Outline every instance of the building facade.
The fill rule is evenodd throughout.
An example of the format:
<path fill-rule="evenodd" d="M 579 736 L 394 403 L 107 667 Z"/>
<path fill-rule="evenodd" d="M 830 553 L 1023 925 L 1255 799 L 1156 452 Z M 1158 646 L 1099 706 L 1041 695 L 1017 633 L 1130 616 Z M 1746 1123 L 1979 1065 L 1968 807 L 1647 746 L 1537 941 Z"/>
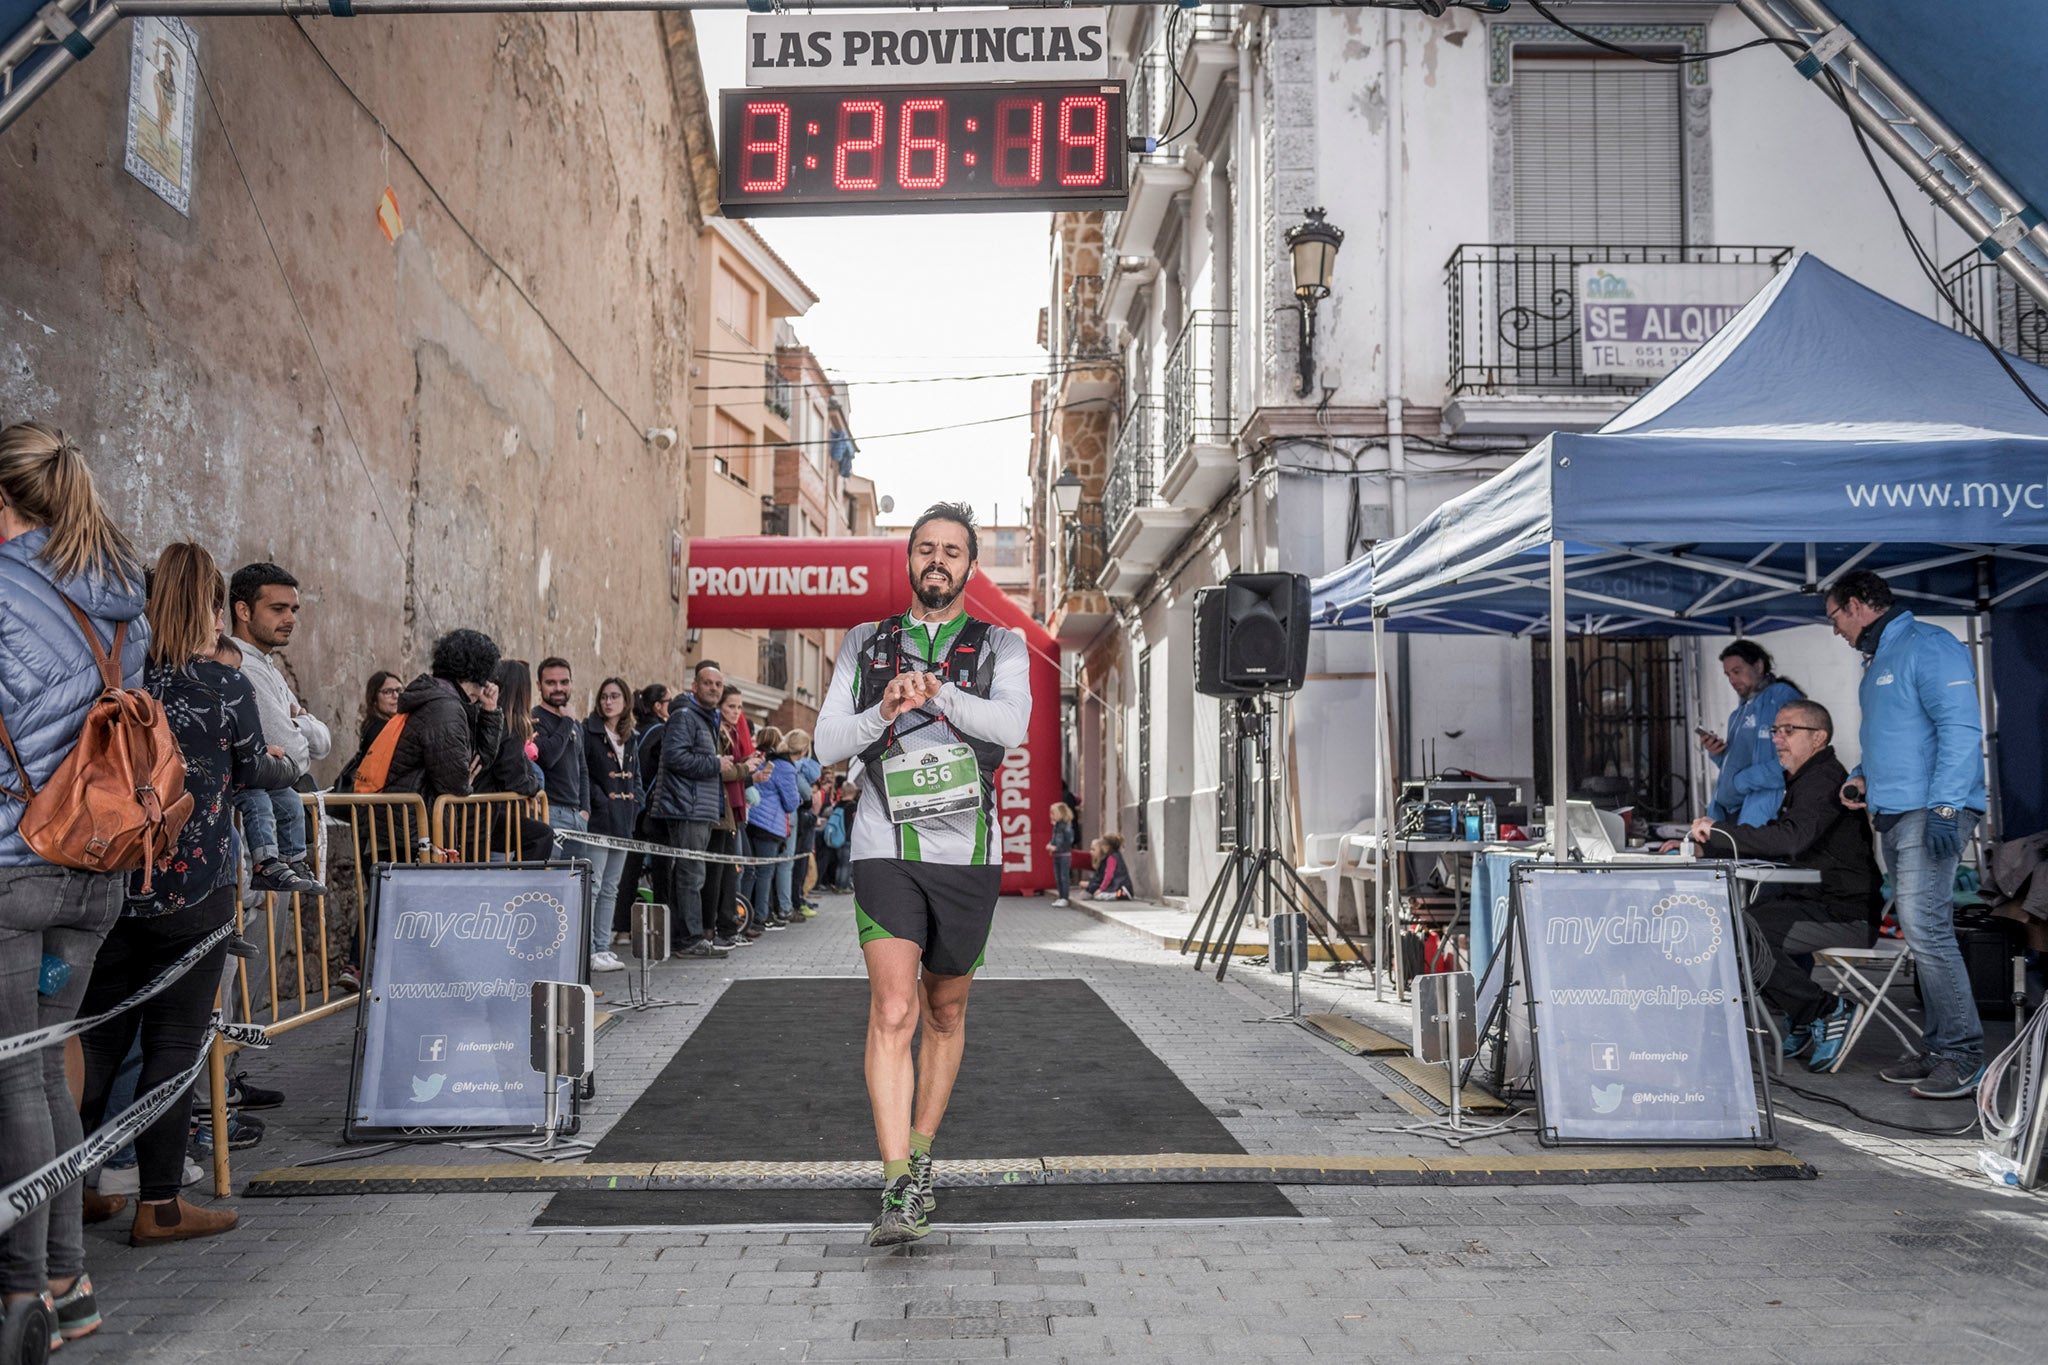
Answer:
<path fill-rule="evenodd" d="M 674 676 L 681 662 L 683 599 L 672 556 L 684 524 L 690 349 L 700 223 L 716 206 L 716 171 L 702 79 L 688 15 L 617 14 L 128 21 L 0 136 L 0 422 L 42 417 L 78 439 L 117 518 L 150 557 L 174 539 L 204 543 L 225 567 L 272 559 L 300 578 L 305 617 L 288 655 L 304 701 L 338 732 L 323 779 L 348 758 L 365 678 L 375 669 L 420 673 L 436 636 L 459 625 L 489 631 L 510 656 L 567 656 L 586 685 L 612 672 L 637 681 Z"/>
<path fill-rule="evenodd" d="M 1323 574 L 1497 470 L 1549 431 L 1595 429 L 1655 380 L 1590 364 L 1578 326 L 1581 278 L 1682 264 L 1753 290 L 1802 249 L 1932 315 L 1936 292 L 1917 272 L 1845 121 L 1768 48 L 1711 61 L 1653 65 L 1600 50 L 1517 3 L 1504 12 L 1219 7 L 1114 10 L 1112 52 L 1130 85 L 1131 132 L 1157 136 L 1157 150 L 1133 157 L 1129 203 L 1121 212 L 1056 215 L 1044 338 L 1051 358 L 1032 446 L 1035 519 L 1045 547 L 1040 588 L 1071 673 L 1068 769 L 1089 835 L 1119 829 L 1146 895 L 1201 898 L 1233 840 L 1238 768 L 1229 711 L 1193 690 L 1192 594 L 1239 568 Z M 1350 827 L 1371 814 L 1373 688 L 1388 686 L 1406 777 L 1453 767 L 1534 782 L 1549 771 L 1536 718 L 1547 703 L 1540 647 L 1522 639 L 1416 637 L 1396 642 L 1384 676 L 1375 678 L 1368 635 L 1317 631 L 1304 690 L 1281 706 L 1272 747 L 1281 840 Z M 1598 778 L 1650 810 L 1682 805 L 1687 745 L 1676 701 L 1680 646 L 1623 640 L 1573 647 L 1571 708 L 1611 720 L 1575 731 L 1572 780 Z M 1732 4 L 1574 3 L 1568 21 L 1605 41 L 1674 57 L 1738 46 L 1757 35 Z M 1297 293 L 1288 231 L 1319 219 L 1345 234 L 1310 333 Z M 1947 260 L 1968 246 L 1931 215 L 1921 227 Z M 1063 517 L 1054 485 L 1068 473 L 1081 483 L 1079 512 Z"/>

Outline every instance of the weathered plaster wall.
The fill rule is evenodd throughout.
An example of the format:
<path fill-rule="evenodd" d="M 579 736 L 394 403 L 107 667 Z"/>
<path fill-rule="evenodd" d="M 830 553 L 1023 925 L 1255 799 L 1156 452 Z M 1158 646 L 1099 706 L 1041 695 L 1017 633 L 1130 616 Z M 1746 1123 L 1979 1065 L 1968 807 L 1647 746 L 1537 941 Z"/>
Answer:
<path fill-rule="evenodd" d="M 707 128 L 688 18 L 626 14 L 329 20 L 202 20 L 192 215 L 182 217 L 121 170 L 129 60 L 124 29 L 0 138 L 0 419 L 43 416 L 77 435 L 119 517 L 150 553 L 174 538 L 206 542 L 227 567 L 270 557 L 300 577 L 307 610 L 290 658 L 309 706 L 351 732 L 363 678 L 377 666 L 417 673 L 438 633 L 461 624 L 489 630 L 510 655 L 570 657 L 582 691 L 610 672 L 638 683 L 679 674 L 682 609 L 669 594 L 670 530 L 682 526 L 684 446 L 660 453 L 641 438 L 646 427 L 688 428 L 688 319 Z M 387 242 L 375 210 L 389 184 L 404 215 L 404 233 Z"/>

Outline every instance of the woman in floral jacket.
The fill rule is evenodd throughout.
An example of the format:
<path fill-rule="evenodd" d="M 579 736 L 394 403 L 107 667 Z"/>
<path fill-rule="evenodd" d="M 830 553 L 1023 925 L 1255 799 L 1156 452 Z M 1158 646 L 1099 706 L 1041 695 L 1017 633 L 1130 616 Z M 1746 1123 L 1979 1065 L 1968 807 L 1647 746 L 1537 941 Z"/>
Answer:
<path fill-rule="evenodd" d="M 99 953 L 81 1011 L 86 1017 L 113 1007 L 233 921 L 236 891 L 232 794 L 236 789 L 290 786 L 294 771 L 279 749 L 264 744 L 251 687 L 238 671 L 213 659 L 227 593 L 224 577 L 210 554 L 195 543 L 167 546 L 156 567 L 146 609 L 152 633 L 144 686 L 162 702 L 187 764 L 186 788 L 195 805 L 174 846 L 159 859 L 148 896 L 132 895 Z M 116 1072 L 139 1033 L 143 1062 L 138 1090 L 143 1094 L 185 1072 L 199 1060 L 228 948 L 224 935 L 163 992 L 83 1035 L 87 1079 L 81 1111 L 88 1130 L 101 1123 Z M 158 1119 L 135 1138 L 140 1192 L 130 1244 L 145 1245 L 222 1233 L 239 1221 L 235 1211 L 188 1205 L 179 1194 L 190 1115 L 191 1088 L 188 1084 Z"/>

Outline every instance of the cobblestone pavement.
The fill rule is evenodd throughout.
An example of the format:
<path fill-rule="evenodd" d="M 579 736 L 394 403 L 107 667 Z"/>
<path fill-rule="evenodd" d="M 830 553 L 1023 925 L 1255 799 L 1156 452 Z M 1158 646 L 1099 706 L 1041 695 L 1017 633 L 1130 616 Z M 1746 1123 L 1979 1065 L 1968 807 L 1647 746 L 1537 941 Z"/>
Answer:
<path fill-rule="evenodd" d="M 125 1218 L 89 1230 L 89 1261 L 109 1322 L 62 1359 L 457 1362 L 975 1360 L 1482 1361 L 1996 1361 L 2040 1359 L 2048 1314 L 2048 1200 L 1999 1192 L 1974 1175 L 1969 1144 L 1854 1134 L 1815 1119 L 1783 1115 L 1781 1137 L 1822 1175 L 1811 1182 L 1436 1188 L 1287 1187 L 1301 1219 L 1127 1224 L 1016 1225 L 947 1231 L 900 1252 L 866 1252 L 855 1230 L 531 1231 L 546 1196 L 464 1194 L 237 1200 L 243 1224 L 230 1236 L 146 1252 L 125 1246 Z M 1443 1153 L 1442 1145 L 1368 1131 L 1408 1116 L 1380 1068 L 1293 1028 L 1242 1022 L 1285 1006 L 1285 981 L 1242 967 L 1222 987 L 1130 929 L 1016 900 L 999 912 L 990 973 L 1087 980 L 1252 1152 Z M 588 1112 L 587 1135 L 601 1134 L 655 1075 L 731 978 L 857 972 L 849 900 L 828 896 L 820 918 L 718 962 L 663 967 L 658 990 L 697 1005 L 626 1018 L 599 1041 L 602 1093 Z M 251 1062 L 253 1079 L 290 1092 L 262 1148 L 238 1154 L 237 1177 L 337 1150 L 352 1023 L 345 1017 L 294 1033 Z M 1345 983 L 1311 979 L 1307 997 L 1399 1032 L 1404 1015 Z M 372 1160 L 474 1161 L 478 1153 L 428 1147 Z"/>

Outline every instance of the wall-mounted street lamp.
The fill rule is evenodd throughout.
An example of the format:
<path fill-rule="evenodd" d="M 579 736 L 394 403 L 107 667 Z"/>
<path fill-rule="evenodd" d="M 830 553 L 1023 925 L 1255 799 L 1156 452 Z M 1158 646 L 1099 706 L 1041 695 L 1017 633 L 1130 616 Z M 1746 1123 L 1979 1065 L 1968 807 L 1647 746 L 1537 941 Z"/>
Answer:
<path fill-rule="evenodd" d="M 1070 467 L 1052 484 L 1052 494 L 1059 515 L 1062 521 L 1072 519 L 1078 512 L 1083 492 L 1083 483 Z"/>
<path fill-rule="evenodd" d="M 1314 345 L 1317 301 L 1330 295 L 1335 259 L 1344 237 L 1342 230 L 1326 222 L 1324 208 L 1307 208 L 1306 221 L 1288 229 L 1284 236 L 1291 253 L 1299 326 L 1298 363 L 1298 394 L 1307 397 L 1315 386 Z"/>

